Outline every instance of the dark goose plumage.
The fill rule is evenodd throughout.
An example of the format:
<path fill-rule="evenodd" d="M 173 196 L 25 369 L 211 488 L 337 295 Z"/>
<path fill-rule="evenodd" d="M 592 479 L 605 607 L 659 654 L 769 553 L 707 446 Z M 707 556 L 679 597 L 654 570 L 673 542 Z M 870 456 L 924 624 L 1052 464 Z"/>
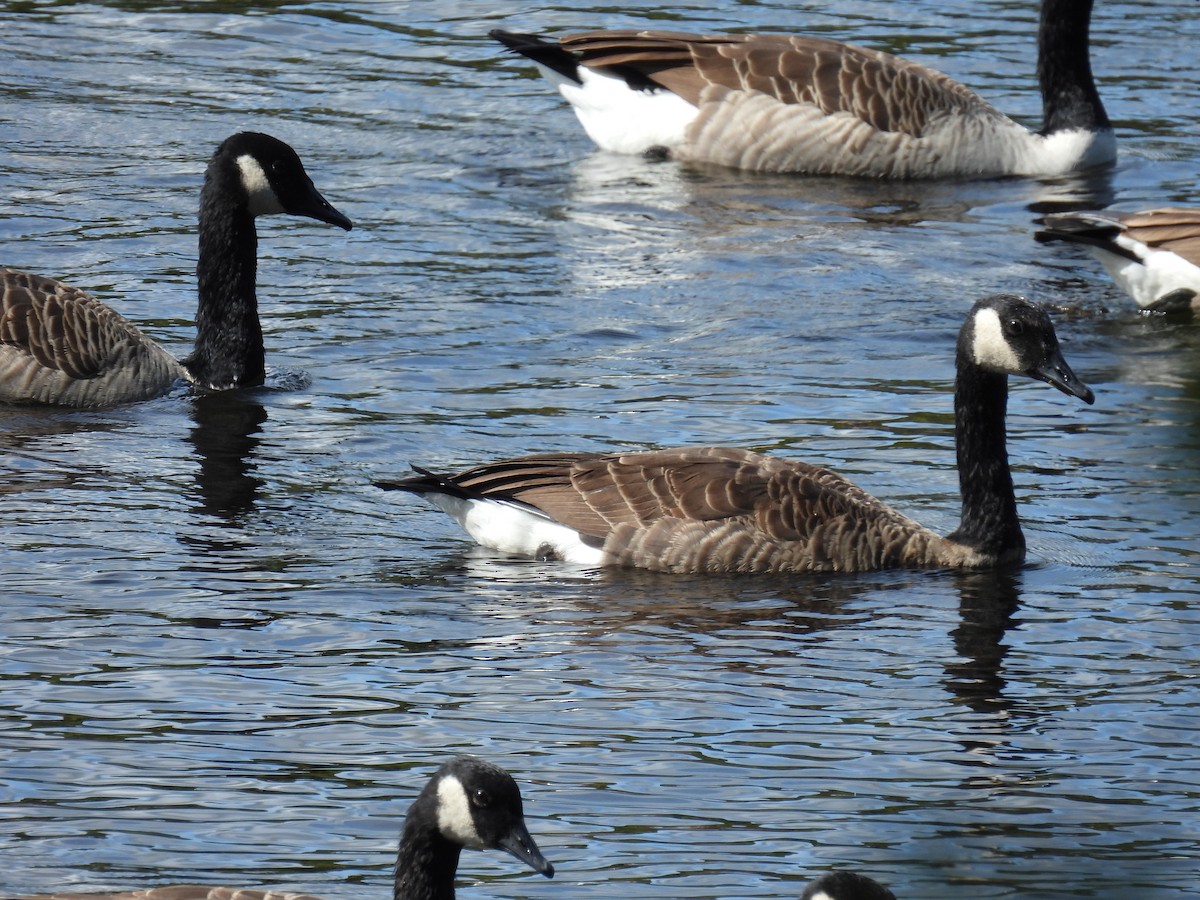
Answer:
<path fill-rule="evenodd" d="M 526 827 L 520 790 L 509 774 L 499 767 L 476 757 L 462 755 L 444 764 L 432 777 L 407 812 L 400 840 L 394 875 L 393 900 L 454 900 L 454 882 L 461 849 L 501 849 L 511 854 L 537 872 L 552 878 L 555 868 L 544 858 Z M 31 896 L 23 900 L 320 900 L 312 895 L 254 888 L 177 885 L 128 892 L 84 894 L 70 893 Z"/>
<path fill-rule="evenodd" d="M 833 471 L 805 463 L 733 448 L 697 447 L 610 454 L 556 453 L 504 460 L 446 476 L 423 471 L 409 479 L 375 482 L 378 487 L 420 494 L 453 516 L 477 542 L 493 549 L 583 563 L 691 573 L 858 571 L 903 567 L 983 567 L 1020 562 L 1025 553 L 1005 444 L 1005 416 L 1009 373 L 1042 380 L 1091 404 L 1093 395 L 1064 362 L 1050 318 L 1040 307 L 1015 295 L 998 295 L 976 302 L 960 332 L 956 355 L 955 427 L 962 506 L 960 525 L 950 536 L 941 536 L 896 511 Z"/>
<path fill-rule="evenodd" d="M 8 269 L 0 269 L 0 402 L 97 408 L 161 397 L 181 378 L 209 391 L 261 385 L 265 374 L 263 338 L 255 290 L 257 251 L 255 216 L 276 213 L 309 217 L 350 230 L 352 222 L 330 205 L 313 184 L 293 148 L 266 134 L 246 132 L 233 135 L 218 147 L 208 165 L 201 194 L 198 227 L 199 234 L 197 336 L 193 352 L 180 362 L 117 312 L 85 292 L 52 279 Z"/>
<path fill-rule="evenodd" d="M 996 110 L 971 90 L 940 72 L 892 55 L 822 38 L 793 35 L 704 35 L 664 31 L 594 31 L 553 38 L 495 30 L 490 34 L 510 49 L 529 58 L 573 106 L 587 133 L 601 148 L 615 152 L 666 154 L 681 160 L 717 164 L 755 171 L 899 178 L 1061 174 L 1114 161 L 1116 142 L 1092 75 L 1089 53 L 1090 0 L 1043 0 L 1038 37 L 1038 74 L 1045 112 L 1042 131 L 1032 132 Z"/>
<path fill-rule="evenodd" d="M 882 884 L 866 876 L 850 871 L 840 870 L 825 874 L 808 885 L 800 900 L 896 900 L 894 893 Z"/>

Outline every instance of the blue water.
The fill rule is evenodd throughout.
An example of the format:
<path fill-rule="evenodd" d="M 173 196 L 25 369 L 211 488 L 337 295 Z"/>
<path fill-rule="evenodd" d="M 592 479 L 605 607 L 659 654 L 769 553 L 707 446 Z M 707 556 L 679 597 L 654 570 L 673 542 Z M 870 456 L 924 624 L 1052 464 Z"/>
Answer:
<path fill-rule="evenodd" d="M 0 4 L 0 261 L 91 288 L 176 351 L 192 338 L 195 203 L 205 160 L 223 136 L 246 127 L 272 132 L 297 147 L 321 191 L 357 223 L 351 234 L 292 218 L 260 222 L 260 290 L 273 390 L 199 400 L 181 394 L 111 412 L 0 411 L 0 895 L 191 882 L 279 885 L 335 898 L 386 896 L 400 816 L 427 776 L 446 755 L 468 749 L 506 765 L 523 785 L 530 828 L 559 875 L 546 882 L 499 853 L 463 855 L 461 897 L 794 898 L 810 876 L 837 864 L 869 871 L 905 898 L 1179 897 L 1200 894 L 1200 653 L 1197 520 L 1200 504 L 1200 326 L 1139 316 L 1087 254 L 1030 239 L 1041 210 L 1087 202 L 1130 208 L 1200 200 L 1196 8 L 1188 1 L 1098 3 L 1093 64 L 1122 145 L 1119 166 L 1103 179 L 915 185 L 762 177 L 607 156 L 595 152 L 560 99 L 484 36 L 491 27 L 532 30 L 638 25 L 705 30 L 810 30 L 919 57 L 974 86 L 999 108 L 1036 123 L 1032 3 L 953 0 L 539 7 L 503 2 Z M 1067 359 L 1098 396 L 1090 408 L 1037 383 L 1014 385 L 1008 432 L 1031 562 L 1010 575 L 925 573 L 779 579 L 671 577 L 508 560 L 474 548 L 441 514 L 368 484 L 410 466 L 455 467 L 530 451 L 730 443 L 827 463 L 930 526 L 950 530 L 957 517 L 951 406 L 953 337 L 971 301 L 999 289 L 1020 291 L 1052 307 Z"/>

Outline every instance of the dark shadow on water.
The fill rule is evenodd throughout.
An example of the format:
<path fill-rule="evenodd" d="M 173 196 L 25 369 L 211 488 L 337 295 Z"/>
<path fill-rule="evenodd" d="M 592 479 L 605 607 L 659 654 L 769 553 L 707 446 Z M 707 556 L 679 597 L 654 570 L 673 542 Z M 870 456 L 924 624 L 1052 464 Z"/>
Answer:
<path fill-rule="evenodd" d="M 191 411 L 194 424 L 189 434 L 189 440 L 195 448 L 199 464 L 196 480 L 196 492 L 199 508 L 202 512 L 235 522 L 254 507 L 265 481 L 256 475 L 254 457 L 268 412 L 253 396 L 238 392 L 195 395 L 191 400 Z"/>
<path fill-rule="evenodd" d="M 946 666 L 944 684 L 956 700 L 976 712 L 994 714 L 1010 714 L 1014 708 L 1014 702 L 1005 696 L 1004 660 L 1008 650 L 1005 638 L 1019 604 L 1021 581 L 1021 570 L 995 570 L 980 572 L 963 572 L 955 575 L 959 595 L 960 622 L 950 634 L 959 661 Z"/>

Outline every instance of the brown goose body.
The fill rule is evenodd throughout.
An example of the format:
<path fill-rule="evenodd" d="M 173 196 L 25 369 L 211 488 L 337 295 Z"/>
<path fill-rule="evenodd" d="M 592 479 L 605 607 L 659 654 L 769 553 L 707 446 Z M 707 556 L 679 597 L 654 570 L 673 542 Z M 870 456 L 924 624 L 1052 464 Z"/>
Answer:
<path fill-rule="evenodd" d="M 1087 211 L 1053 214 L 1046 217 L 1044 227 L 1036 236 L 1041 242 L 1061 241 L 1087 246 L 1099 260 L 1112 278 L 1143 309 L 1163 312 L 1200 311 L 1200 207 L 1167 207 L 1141 211 Z"/>
<path fill-rule="evenodd" d="M 597 549 L 599 564 L 678 572 L 730 573 L 735 572 L 860 571 L 904 567 L 968 566 L 988 563 L 977 551 L 942 537 L 885 504 L 835 472 L 799 461 L 767 456 L 748 450 L 719 447 L 693 447 L 612 454 L 539 454 L 473 468 L 444 479 L 430 475 L 398 483 L 413 492 L 452 490 L 461 496 L 501 498 L 525 504 L 580 535 L 583 543 Z M 540 555 L 556 556 L 549 542 Z"/>
<path fill-rule="evenodd" d="M 958 530 L 944 538 L 887 505 L 842 476 L 822 467 L 734 448 L 702 447 L 610 454 L 540 454 L 496 462 L 446 476 L 423 471 L 407 480 L 375 482 L 380 488 L 418 493 L 452 515 L 477 542 L 497 550 L 596 565 L 624 566 L 683 573 L 768 573 L 944 567 L 982 567 L 1021 562 L 1025 553 L 1005 444 L 1005 415 L 1008 373 L 1040 379 L 1091 404 L 1093 397 L 1062 358 L 1052 325 L 1042 308 L 1014 295 L 998 295 L 977 302 L 959 334 L 955 399 L 957 453 L 963 512 Z"/>
<path fill-rule="evenodd" d="M 89 294 L 55 280 L 0 267 L 0 401 L 87 408 L 107 407 L 120 403 L 145 400 L 162 395 L 187 374 L 179 361 L 110 307 Z"/>
<path fill-rule="evenodd" d="M 179 361 L 114 310 L 88 293 L 55 280 L 10 269 L 0 269 L 0 402 L 86 408 L 108 407 L 160 397 L 182 380 L 212 391 L 262 385 L 264 377 L 264 348 L 255 290 L 257 239 L 255 217 L 280 212 L 309 217 L 350 230 L 352 223 L 319 194 L 292 147 L 268 135 L 244 131 L 221 142 L 208 164 L 200 199 L 197 326 L 196 346 L 189 356 Z"/>
<path fill-rule="evenodd" d="M 249 888 L 217 887 L 202 885 L 172 885 L 133 891 L 110 893 L 59 893 L 28 898 L 24 900 L 321 900 L 321 898 L 307 894 Z"/>
<path fill-rule="evenodd" d="M 611 30 L 586 32 L 549 38 L 493 30 L 492 37 L 532 60 L 575 109 L 586 131 L 601 148 L 621 153 L 661 153 L 680 160 L 716 164 L 755 171 L 903 178 L 1060 174 L 1113 161 L 1116 151 L 1112 130 L 1093 81 L 1088 50 L 1091 0 L 1044 0 L 1039 31 L 1039 73 L 1044 105 L 1044 129 L 1034 133 L 1002 114 L 966 86 L 926 66 L 886 53 L 818 37 L 780 34 L 708 35 L 666 31 Z"/>
<path fill-rule="evenodd" d="M 460 756 L 442 764 L 407 811 L 395 864 L 392 900 L 455 900 L 454 881 L 462 849 L 502 849 L 547 877 L 553 877 L 554 868 L 541 853 L 525 824 L 522 798 L 517 784 L 504 769 L 474 756 Z M 19 900 L 321 900 L 313 895 L 266 889 L 199 885 L 176 885 L 116 893 L 62 893 L 24 897 Z"/>

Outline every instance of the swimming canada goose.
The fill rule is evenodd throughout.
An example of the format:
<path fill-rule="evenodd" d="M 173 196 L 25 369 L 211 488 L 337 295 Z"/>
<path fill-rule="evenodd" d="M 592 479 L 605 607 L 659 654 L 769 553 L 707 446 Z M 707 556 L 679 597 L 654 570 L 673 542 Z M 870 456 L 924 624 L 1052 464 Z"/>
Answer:
<path fill-rule="evenodd" d="M 163 395 L 182 379 L 209 391 L 261 385 L 264 379 L 264 346 L 256 299 L 256 216 L 277 213 L 305 216 L 349 230 L 353 224 L 319 194 L 292 147 L 266 134 L 245 132 L 233 135 L 219 145 L 207 167 L 199 204 L 199 237 L 197 334 L 194 352 L 182 361 L 175 358 L 118 313 L 87 293 L 50 278 L 0 268 L 0 402 L 98 408 L 139 401 Z"/>
<path fill-rule="evenodd" d="M 550 453 L 500 461 L 446 477 L 426 471 L 402 480 L 375 482 L 378 487 L 420 494 L 449 514 L 481 545 L 499 551 L 598 566 L 626 566 L 681 573 L 855 571 L 902 567 L 985 567 L 1022 561 L 1025 551 L 1005 445 L 1005 413 L 1009 373 L 1039 379 L 1090 404 L 1094 396 L 1063 360 L 1052 324 L 1043 309 L 1016 295 L 996 295 L 976 302 L 959 334 L 956 355 L 955 430 L 962 504 L 960 526 L 944 538 L 880 502 L 848 480 L 824 468 L 740 449 L 699 447 L 610 454 Z"/>
<path fill-rule="evenodd" d="M 1039 241 L 1059 240 L 1088 246 L 1115 282 L 1143 309 L 1164 312 L 1184 312 L 1200 308 L 1200 208 L 1173 207 L 1134 212 L 1073 212 L 1047 215 L 1044 229 L 1035 235 Z"/>
<path fill-rule="evenodd" d="M 523 815 L 522 800 L 518 786 L 506 770 L 476 757 L 459 756 L 441 766 L 408 810 L 401 835 L 394 874 L 394 900 L 454 900 L 454 881 L 461 849 L 503 849 L 546 877 L 553 877 L 554 867 L 545 859 L 527 830 Z M 319 900 L 311 895 L 262 889 L 179 885 L 113 894 L 57 894 L 26 898 L 26 900 Z"/>
<path fill-rule="evenodd" d="M 1038 37 L 1038 74 L 1044 106 L 1043 130 L 1034 133 L 999 112 L 964 85 L 931 68 L 885 53 L 817 37 L 778 35 L 702 35 L 664 31 L 593 31 L 551 38 L 494 30 L 489 34 L 510 49 L 529 58 L 571 104 L 589 136 L 602 149 L 617 153 L 658 155 L 755 171 L 893 178 L 929 178 L 954 176 L 1057 175 L 1114 161 L 1116 142 L 1091 72 L 1088 38 L 1092 0 L 1043 0 Z"/>
<path fill-rule="evenodd" d="M 800 900 L 896 900 L 894 893 L 882 884 L 868 877 L 849 871 L 834 871 L 826 874 L 809 884 L 802 895 Z"/>

